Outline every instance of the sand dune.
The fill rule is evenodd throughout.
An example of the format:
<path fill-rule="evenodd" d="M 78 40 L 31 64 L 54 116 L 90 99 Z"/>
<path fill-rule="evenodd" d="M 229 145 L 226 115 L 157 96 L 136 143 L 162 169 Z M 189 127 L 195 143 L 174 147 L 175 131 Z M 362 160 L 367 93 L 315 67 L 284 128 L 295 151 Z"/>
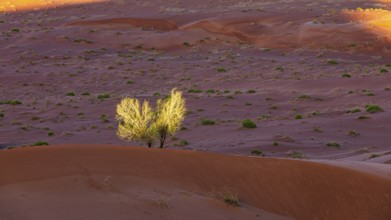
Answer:
<path fill-rule="evenodd" d="M 174 31 L 171 35 L 178 39 L 177 44 L 179 45 L 192 39 L 188 33 L 194 30 L 202 30 L 217 37 L 232 37 L 242 42 L 252 44 L 261 47 L 266 47 L 289 48 L 294 47 L 331 48 L 339 50 L 345 50 L 349 45 L 358 44 L 356 45 L 371 43 L 370 47 L 382 48 L 387 45 L 388 41 L 378 40 L 387 38 L 388 32 L 383 30 L 388 26 L 387 20 L 375 18 L 363 20 L 360 22 L 351 22 L 360 18 L 353 19 L 353 15 L 348 11 L 340 14 L 339 17 L 342 21 L 337 23 L 333 22 L 326 23 L 314 21 L 307 17 L 298 15 L 282 14 L 237 14 L 233 13 L 219 16 L 200 19 L 190 17 L 184 18 L 173 18 L 169 20 L 157 18 L 115 18 L 100 20 L 96 20 L 78 21 L 67 24 L 73 26 L 77 25 L 88 26 L 109 25 L 111 26 L 125 24 L 131 25 L 138 28 L 142 28 L 165 31 Z M 174 20 L 182 20 L 189 20 L 191 21 L 180 25 Z M 147 39 L 142 43 L 147 45 L 152 39 Z M 161 46 L 157 45 L 152 45 L 160 48 L 164 48 L 164 42 Z"/>
<path fill-rule="evenodd" d="M 267 219 L 284 219 L 284 216 L 296 219 L 391 219 L 391 180 L 359 171 L 335 166 L 302 161 L 219 155 L 199 152 L 91 145 L 56 146 L 27 148 L 4 151 L 0 151 L 0 192 L 2 196 L 0 201 L 1 219 L 26 219 L 27 214 L 34 217 L 29 219 L 47 219 L 51 218 L 66 219 L 66 213 L 72 212 L 73 219 L 98 219 L 107 216 L 117 219 L 133 216 L 138 219 L 173 218 L 177 219 L 202 217 L 206 219 L 219 219 L 221 213 L 229 213 L 234 218 L 243 218 L 250 219 L 258 215 Z M 227 207 L 221 200 L 226 192 L 237 194 L 240 200 L 241 208 Z M 201 210 L 190 209 L 193 205 Z M 50 211 L 44 207 L 52 208 L 54 212 Z"/>
<path fill-rule="evenodd" d="M 162 30 L 164 31 L 175 30 L 178 28 L 176 24 L 172 22 L 164 20 L 154 19 L 150 19 L 130 18 L 115 18 L 111 19 L 99 20 L 83 21 L 73 22 L 67 25 L 112 25 L 125 24 L 134 26 L 134 27 L 151 29 Z"/>

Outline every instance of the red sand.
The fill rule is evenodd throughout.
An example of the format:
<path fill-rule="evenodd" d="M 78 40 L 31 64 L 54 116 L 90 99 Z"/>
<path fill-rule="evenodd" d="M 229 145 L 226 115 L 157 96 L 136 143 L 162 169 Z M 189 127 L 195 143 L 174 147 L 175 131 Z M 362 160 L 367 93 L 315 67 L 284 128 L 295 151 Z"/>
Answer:
<path fill-rule="evenodd" d="M 176 203 L 187 198 L 188 205 L 207 200 L 214 205 L 204 207 L 204 210 L 177 210 L 176 204 L 161 213 L 168 219 L 170 214 L 180 212 L 183 218 L 192 217 L 194 213 L 206 212 L 205 219 L 215 219 L 214 214 L 219 215 L 219 209 L 227 210 L 226 214 L 231 212 L 233 208 L 223 206 L 222 195 L 228 191 L 238 195 L 242 207 L 235 211 L 239 217 L 249 210 L 255 215 L 262 214 L 261 210 L 297 219 L 391 219 L 391 180 L 362 172 L 334 166 L 302 161 L 234 156 L 195 152 L 139 148 L 90 145 L 36 147 L 4 151 L 0 151 L 0 190 L 2 197 L 0 201 L 1 219 L 25 219 L 30 215 L 43 219 L 47 216 L 63 219 L 72 218 L 94 219 L 99 218 L 100 214 L 109 215 L 112 220 L 133 216 L 142 216 L 141 220 L 158 218 L 159 206 L 146 206 L 159 198 L 159 194 L 153 194 L 160 191 L 167 200 Z M 63 209 L 58 213 L 51 213 L 51 207 Z M 42 210 L 40 201 L 45 201 L 46 210 Z M 147 211 L 152 215 L 143 215 L 143 210 Z M 215 205 L 221 207 L 215 211 Z M 123 207 L 132 207 L 129 211 Z"/>

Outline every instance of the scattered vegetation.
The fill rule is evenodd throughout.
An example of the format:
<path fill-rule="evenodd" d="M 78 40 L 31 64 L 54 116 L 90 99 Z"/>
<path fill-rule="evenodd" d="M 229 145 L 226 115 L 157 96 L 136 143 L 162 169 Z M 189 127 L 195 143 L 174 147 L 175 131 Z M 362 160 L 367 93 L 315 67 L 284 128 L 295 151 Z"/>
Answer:
<path fill-rule="evenodd" d="M 204 118 L 202 119 L 201 120 L 201 125 L 215 125 L 215 121 L 210 119 Z"/>

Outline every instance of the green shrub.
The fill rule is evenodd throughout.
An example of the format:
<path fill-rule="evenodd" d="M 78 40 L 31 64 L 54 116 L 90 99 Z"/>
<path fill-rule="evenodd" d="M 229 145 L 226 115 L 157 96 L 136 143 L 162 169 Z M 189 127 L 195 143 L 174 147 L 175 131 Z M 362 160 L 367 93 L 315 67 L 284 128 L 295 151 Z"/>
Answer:
<path fill-rule="evenodd" d="M 252 156 L 253 155 L 262 156 L 264 155 L 262 151 L 257 149 L 255 149 L 251 151 Z"/>
<path fill-rule="evenodd" d="M 255 122 L 254 122 L 249 119 L 246 119 L 242 121 L 242 127 L 247 128 L 255 128 L 257 127 Z"/>
<path fill-rule="evenodd" d="M 65 95 L 70 96 L 75 96 L 75 93 L 73 92 L 69 92 Z"/>
<path fill-rule="evenodd" d="M 238 196 L 230 192 L 229 192 L 224 195 L 224 202 L 228 205 L 236 207 L 239 206 L 239 200 Z"/>
<path fill-rule="evenodd" d="M 47 143 L 49 142 L 39 141 L 37 142 L 30 146 L 45 146 L 50 145 Z"/>
<path fill-rule="evenodd" d="M 201 120 L 201 124 L 204 125 L 215 125 L 215 121 L 213 120 L 204 118 L 204 119 Z"/>
<path fill-rule="evenodd" d="M 226 69 L 223 67 L 219 67 L 215 70 L 218 72 L 226 72 Z"/>
<path fill-rule="evenodd" d="M 365 107 L 367 112 L 371 113 L 382 112 L 383 110 L 380 106 L 376 105 L 366 105 Z"/>
<path fill-rule="evenodd" d="M 328 142 L 327 145 L 328 147 L 337 148 L 335 149 L 340 149 L 341 147 L 341 145 L 339 143 L 335 142 Z"/>
<path fill-rule="evenodd" d="M 100 94 L 96 97 L 99 99 L 105 99 L 110 98 L 110 94 L 108 93 L 104 93 Z"/>

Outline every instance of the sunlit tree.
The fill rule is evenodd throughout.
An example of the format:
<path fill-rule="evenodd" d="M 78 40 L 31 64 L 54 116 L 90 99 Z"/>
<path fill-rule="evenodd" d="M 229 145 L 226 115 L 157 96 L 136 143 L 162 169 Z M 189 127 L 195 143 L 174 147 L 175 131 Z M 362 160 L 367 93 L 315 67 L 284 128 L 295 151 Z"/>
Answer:
<path fill-rule="evenodd" d="M 159 148 L 163 148 L 166 141 L 167 137 L 175 135 L 184 119 L 186 110 L 185 101 L 180 91 L 173 89 L 170 94 L 164 99 L 157 100 L 156 111 L 152 109 L 147 101 L 144 101 L 141 107 L 138 99 L 128 98 L 124 98 L 117 106 L 117 114 L 116 118 L 120 121 L 117 133 L 120 138 L 129 141 L 134 141 L 147 144 L 150 148 L 158 140 L 160 144 Z"/>
<path fill-rule="evenodd" d="M 148 102 L 144 101 L 141 107 L 139 100 L 127 97 L 122 100 L 117 106 L 117 113 L 116 118 L 120 121 L 117 133 L 119 137 L 125 140 L 130 141 L 135 141 L 140 143 L 144 143 L 148 145 L 148 147 L 152 147 L 156 139 L 156 131 L 153 125 L 155 116 L 153 111 Z"/>
<path fill-rule="evenodd" d="M 163 100 L 159 99 L 157 102 L 156 111 L 156 120 L 153 126 L 154 126 L 157 133 L 160 144 L 160 148 L 163 148 L 166 140 L 168 136 L 172 136 L 176 133 L 184 119 L 186 110 L 184 98 L 182 96 L 182 92 L 175 89 L 173 89 L 170 94 L 167 98 Z"/>

